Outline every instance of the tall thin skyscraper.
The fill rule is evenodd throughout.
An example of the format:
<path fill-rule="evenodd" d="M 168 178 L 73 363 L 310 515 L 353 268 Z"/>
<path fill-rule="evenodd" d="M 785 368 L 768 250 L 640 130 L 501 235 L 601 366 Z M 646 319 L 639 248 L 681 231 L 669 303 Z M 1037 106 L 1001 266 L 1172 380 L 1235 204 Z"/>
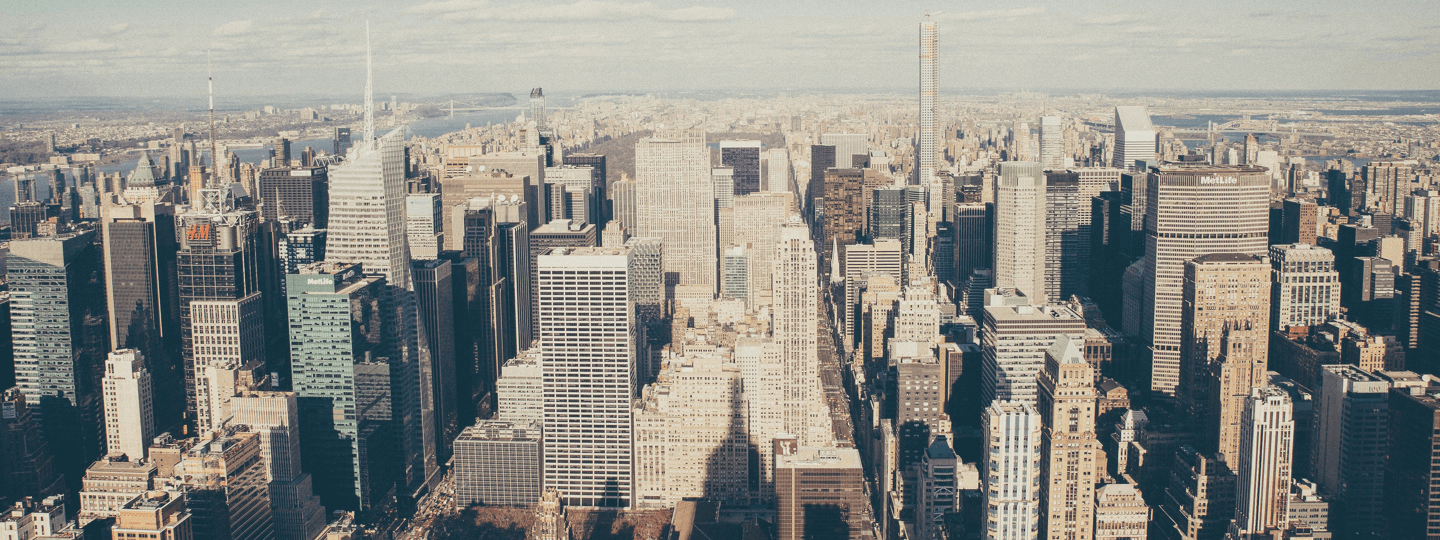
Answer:
<path fill-rule="evenodd" d="M 155 434 L 152 405 L 152 392 L 151 379 L 142 353 L 129 349 L 121 349 L 110 354 L 106 362 L 106 372 L 103 382 L 106 441 L 108 455 L 124 454 L 133 461 L 143 458 Z"/>
<path fill-rule="evenodd" d="M 545 98 L 542 88 L 536 86 L 530 94 L 530 120 L 535 122 L 537 130 L 543 131 L 547 129 L 547 119 Z"/>
<path fill-rule="evenodd" d="M 1040 415 L 1032 404 L 998 401 L 991 404 L 985 411 L 981 431 L 985 441 L 985 458 L 980 460 L 984 519 L 984 540 L 1034 539 L 1039 533 L 1039 500 L 1042 440 Z"/>
<path fill-rule="evenodd" d="M 1262 256 L 1267 252 L 1270 175 L 1261 167 L 1213 167 L 1205 165 L 1167 164 L 1149 173 L 1145 209 L 1145 255 L 1135 266 L 1140 274 L 1135 294 L 1139 304 L 1139 326 L 1141 342 L 1150 344 L 1152 351 L 1151 391 L 1172 396 L 1179 381 L 1182 328 L 1181 322 L 1185 263 L 1197 257 L 1213 253 L 1233 253 Z"/>
<path fill-rule="evenodd" d="M 544 407 L 544 486 L 558 489 L 568 506 L 625 508 L 633 505 L 632 400 L 636 393 L 635 351 L 635 309 L 629 290 L 634 257 L 630 248 L 557 248 L 538 258 L 540 326 Z"/>
<path fill-rule="evenodd" d="M 178 316 L 175 213 L 173 204 L 157 202 L 138 204 L 105 206 L 101 226 L 103 234 L 106 288 L 110 327 L 110 349 L 137 348 L 147 361 L 147 367 L 159 392 L 155 421 L 165 428 L 182 421 L 183 369 L 171 351 L 178 350 L 180 343 L 180 328 Z"/>
<path fill-rule="evenodd" d="M 1288 393 L 1275 387 L 1254 388 L 1246 404 L 1242 423 L 1243 429 L 1238 456 L 1235 521 L 1231 529 L 1238 529 L 1241 538 L 1265 538 L 1271 529 L 1283 528 L 1289 524 L 1288 505 L 1292 473 L 1295 426 L 1292 403 Z"/>
<path fill-rule="evenodd" d="M 1043 170 L 1059 170 L 1065 167 L 1065 154 L 1062 119 L 1058 116 L 1045 116 L 1040 118 L 1040 163 Z"/>
<path fill-rule="evenodd" d="M 1018 288 L 1036 305 L 1044 305 L 1046 301 L 1046 194 L 1045 177 L 1038 162 L 1002 162 L 999 178 L 996 183 L 995 230 L 996 242 L 994 268 L 997 288 Z"/>
<path fill-rule="evenodd" d="M 830 440 L 827 420 L 823 432 L 816 428 L 828 417 L 817 414 L 820 403 L 818 344 L 818 328 L 815 315 L 818 311 L 817 262 L 815 249 L 807 229 L 795 220 L 783 227 L 775 258 L 775 266 L 772 274 L 774 305 L 772 328 L 775 341 L 781 346 L 784 383 L 784 430 L 799 437 L 806 446 L 826 445 Z"/>
<path fill-rule="evenodd" d="M 938 95 L 938 23 L 930 20 L 927 14 L 926 20 L 920 23 L 920 114 L 919 152 L 918 150 L 919 174 L 914 183 L 927 186 L 932 180 L 937 170 L 938 145 L 939 141 L 936 114 L 936 99 Z"/>
<path fill-rule="evenodd" d="M 1134 168 L 1136 161 L 1154 162 L 1156 155 L 1156 131 L 1144 106 L 1116 106 L 1115 111 L 1115 145 L 1111 166 L 1127 170 Z"/>
<path fill-rule="evenodd" d="M 713 289 L 717 284 L 717 241 L 709 156 L 703 132 L 694 130 L 642 139 L 636 147 L 636 195 L 637 225 L 634 237 L 660 237 L 665 247 L 663 255 L 666 287 L 679 284 L 709 286 Z"/>
<path fill-rule="evenodd" d="M 404 486 L 417 489 L 439 470 L 435 459 L 433 403 L 430 388 L 433 383 L 431 365 L 421 360 L 428 348 L 424 324 L 419 318 L 410 271 L 410 254 L 407 241 L 405 173 L 408 165 L 405 155 L 406 128 L 402 126 L 381 137 L 374 137 L 369 77 L 367 72 L 366 115 L 365 138 L 357 143 L 346 162 L 331 170 L 328 196 L 330 204 L 325 261 L 362 264 L 365 273 L 384 276 L 386 285 L 392 289 L 393 307 L 396 311 L 394 326 L 387 330 L 396 334 L 396 352 L 390 359 L 392 380 L 399 391 L 394 395 L 405 465 Z"/>
<path fill-rule="evenodd" d="M 179 317 L 181 326 L 181 350 L 188 412 L 193 419 L 198 415 L 199 399 L 197 379 L 200 369 L 209 363 L 217 349 L 197 342 L 193 303 L 199 301 L 236 301 L 253 296 L 258 297 L 260 288 L 260 239 L 257 212 L 214 208 L 203 208 L 181 215 L 182 226 L 177 264 Z M 212 328 L 200 328 L 202 332 Z"/>
<path fill-rule="evenodd" d="M 1043 425 L 1042 458 L 1043 466 L 1039 494 L 1043 538 L 1053 539 L 1076 538 L 1092 538 L 1094 534 L 1096 464 L 1100 446 L 1096 433 L 1096 410 L 1095 371 L 1082 352 L 1083 342 L 1062 335 L 1046 353 L 1045 366 L 1039 377 L 1039 409 Z"/>

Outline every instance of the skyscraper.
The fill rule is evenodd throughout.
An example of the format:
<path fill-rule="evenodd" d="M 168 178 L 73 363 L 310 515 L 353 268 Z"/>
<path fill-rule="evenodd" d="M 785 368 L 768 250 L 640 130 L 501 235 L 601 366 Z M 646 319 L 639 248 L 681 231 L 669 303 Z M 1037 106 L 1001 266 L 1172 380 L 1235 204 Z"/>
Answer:
<path fill-rule="evenodd" d="M 1269 247 L 1272 272 L 1271 329 L 1281 331 L 1293 326 L 1311 326 L 1323 324 L 1340 312 L 1341 283 L 1335 268 L 1335 257 L 1329 249 L 1307 244 L 1282 244 Z"/>
<path fill-rule="evenodd" d="M 1383 378 L 1351 365 L 1323 365 L 1323 385 L 1319 394 L 1320 402 L 1315 404 L 1312 463 L 1316 481 L 1332 499 L 1331 530 L 1344 534 L 1383 530 L 1386 518 L 1384 505 L 1385 463 L 1388 449 L 1390 384 Z"/>
<path fill-rule="evenodd" d="M 394 397 L 405 468 L 403 485 L 416 490 L 439 469 L 435 461 L 433 405 L 429 388 L 433 383 L 430 363 L 421 361 L 428 346 L 425 327 L 419 316 L 411 278 L 406 226 L 405 148 L 406 128 L 402 126 L 381 137 L 361 141 L 347 161 L 330 171 L 330 207 L 325 261 L 361 264 L 367 274 L 384 276 L 396 311 L 394 325 L 386 330 L 395 334 L 395 350 L 390 359 L 391 377 L 397 390 Z"/>
<path fill-rule="evenodd" d="M 915 184 L 928 185 L 937 171 L 937 163 L 939 138 L 936 120 L 936 100 L 938 96 L 938 23 L 930 20 L 927 14 L 926 20 L 920 23 L 920 71 L 920 128 L 917 158 L 919 162 L 918 173 Z"/>
<path fill-rule="evenodd" d="M 994 401 L 1007 401 L 1035 405 L 1038 397 L 1037 378 L 1045 364 L 1045 354 L 1062 335 L 1083 342 L 1085 323 L 1083 318 L 1068 308 L 1056 305 L 1038 307 L 1013 289 L 987 289 L 981 333 L 983 355 L 981 370 L 981 404 L 987 404 Z"/>
<path fill-rule="evenodd" d="M 859 452 L 853 448 L 800 447 L 793 439 L 783 440 L 777 439 L 774 444 L 776 519 L 777 540 L 800 540 L 810 538 L 824 538 L 838 540 L 858 540 L 872 536 L 869 512 L 869 501 L 865 499 L 864 471 Z"/>
<path fill-rule="evenodd" d="M 405 198 L 405 223 L 411 258 L 415 260 L 436 260 L 445 245 L 444 211 L 441 206 L 441 197 L 437 194 L 411 194 Z"/>
<path fill-rule="evenodd" d="M 766 151 L 767 171 L 763 184 L 762 189 L 773 193 L 783 193 L 792 192 L 791 167 L 788 148 L 773 148 Z"/>
<path fill-rule="evenodd" d="M 1115 111 L 1115 146 L 1111 166 L 1126 170 L 1134 169 L 1137 161 L 1154 162 L 1156 155 L 1156 133 L 1145 106 L 1116 106 Z"/>
<path fill-rule="evenodd" d="M 1139 303 L 1140 342 L 1151 344 L 1152 368 L 1151 391 L 1172 395 L 1179 380 L 1185 262 L 1213 252 L 1264 256 L 1268 245 L 1268 204 L 1271 178 L 1262 167 L 1213 167 L 1204 165 L 1168 164 L 1152 170 L 1148 177 L 1145 210 L 1145 255 L 1135 266 L 1139 272 L 1139 287 L 1132 289 Z"/>
<path fill-rule="evenodd" d="M 849 245 L 843 248 L 845 275 L 845 294 L 844 313 L 840 318 L 844 325 L 845 346 L 848 350 L 854 346 L 857 329 L 860 320 L 858 310 L 860 297 L 864 284 L 864 275 L 873 272 L 881 272 L 889 275 L 895 283 L 901 283 L 902 267 L 904 257 L 901 243 L 897 240 L 881 240 L 872 245 L 860 244 Z"/>
<path fill-rule="evenodd" d="M 990 269 L 994 263 L 992 251 L 994 246 L 991 216 L 992 208 L 983 203 L 956 203 L 949 215 L 953 228 L 955 254 L 953 276 L 950 281 L 958 288 L 976 269 Z M 944 268 L 937 268 L 936 272 L 942 279 L 946 279 Z"/>
<path fill-rule="evenodd" d="M 1045 298 L 1057 301 L 1068 299 L 1073 295 L 1088 296 L 1087 278 L 1088 260 L 1083 254 L 1089 251 L 1088 232 L 1082 225 L 1081 215 L 1090 212 L 1089 200 L 1081 198 L 1079 174 L 1071 172 L 1046 172 L 1044 232 L 1045 246 Z"/>
<path fill-rule="evenodd" d="M 635 315 L 628 284 L 634 258 L 629 248 L 558 248 L 538 258 L 539 295 L 544 405 L 544 486 L 557 488 L 569 505 L 626 508 L 633 504 L 632 399 L 636 395 L 635 352 Z"/>
<path fill-rule="evenodd" d="M 536 124 L 536 128 L 543 131 L 547 129 L 547 120 L 545 99 L 542 88 L 537 87 L 532 89 L 529 102 L 530 110 L 530 120 Z"/>
<path fill-rule="evenodd" d="M 858 243 L 858 237 L 864 230 L 866 202 L 863 198 L 864 170 L 851 168 L 825 170 L 823 181 L 823 216 L 821 256 L 821 268 L 828 268 L 831 260 L 836 255 L 830 252 L 836 245 L 849 246 Z"/>
<path fill-rule="evenodd" d="M 181 215 L 180 250 L 177 257 L 181 348 L 186 385 L 187 411 L 191 418 L 197 418 L 200 405 L 200 370 L 214 362 L 217 368 L 241 367 L 252 358 L 264 362 L 263 327 L 256 327 L 262 347 L 257 353 L 247 349 L 243 352 L 245 362 L 231 366 L 228 360 L 242 354 L 240 348 L 216 348 L 197 335 L 197 330 L 210 337 L 225 336 L 235 338 L 229 329 L 216 326 L 196 326 L 194 302 L 213 302 L 205 308 L 211 316 L 228 312 L 233 318 L 239 305 L 234 303 L 249 298 L 255 303 L 246 315 L 259 318 L 263 312 L 260 301 L 261 242 L 257 212 L 221 208 L 203 208 Z M 227 301 L 231 303 L 228 310 L 224 305 Z M 261 322 L 251 318 L 249 322 Z M 231 323 L 240 323 L 232 318 Z"/>
<path fill-rule="evenodd" d="M 175 213 L 173 205 L 161 201 L 127 205 L 107 205 L 101 223 L 104 240 L 106 292 L 110 327 L 110 349 L 133 348 L 142 354 L 158 391 L 155 421 L 163 428 L 181 422 L 183 369 L 173 354 L 180 346 L 180 327 L 178 315 Z"/>
<path fill-rule="evenodd" d="M 389 293 L 383 276 L 363 275 L 361 265 L 319 262 L 300 269 L 300 273 L 287 276 L 288 309 L 291 328 L 293 385 L 297 398 L 304 469 L 314 476 L 315 490 L 327 508 L 357 511 L 382 507 L 383 497 L 398 477 L 399 438 L 394 427 L 392 380 L 396 378 L 386 361 L 394 356 L 394 335 L 383 328 L 394 325 Z"/>
<path fill-rule="evenodd" d="M 784 382 L 784 432 L 798 436 L 803 443 L 812 446 L 827 444 L 830 438 L 828 412 L 821 400 L 821 389 L 819 385 L 818 330 L 816 315 L 818 311 L 817 263 L 814 246 L 806 228 L 794 220 L 782 228 L 776 255 L 772 291 L 774 302 L 772 329 L 775 342 L 781 347 Z"/>
<path fill-rule="evenodd" d="M 318 229 L 324 229 L 327 225 L 328 203 L 328 190 L 327 169 L 322 166 L 311 166 L 297 167 L 281 166 L 260 171 L 258 179 L 260 217 L 268 221 L 286 219 L 298 223 L 309 224 Z"/>
<path fill-rule="evenodd" d="M 1215 451 L 1229 463 L 1234 463 L 1240 445 L 1241 416 L 1251 388 L 1264 385 L 1268 363 L 1269 265 L 1266 258 L 1243 254 L 1217 253 L 1199 257 L 1186 264 L 1181 317 L 1181 354 L 1180 383 L 1176 389 L 1177 400 L 1190 417 L 1204 422 L 1206 449 Z"/>
<path fill-rule="evenodd" d="M 997 288 L 1018 288 L 1036 305 L 1044 305 L 1046 301 L 1046 193 L 1045 178 L 1038 163 L 1030 162 L 1001 162 L 1000 176 L 996 183 L 994 268 Z"/>
<path fill-rule="evenodd" d="M 717 261 L 716 230 L 708 151 L 702 131 L 685 131 L 667 135 L 641 139 L 636 148 L 636 193 L 637 225 L 634 236 L 661 238 L 664 245 L 664 269 L 667 287 L 679 284 L 716 286 Z"/>
<path fill-rule="evenodd" d="M 437 460 L 442 462 L 449 459 L 451 443 L 459 433 L 456 386 L 453 382 L 456 375 L 456 344 L 454 336 L 455 322 L 455 297 L 452 289 L 455 285 L 451 260 L 412 261 L 412 271 L 417 307 L 427 332 L 430 370 L 436 382 L 428 390 L 433 394 L 429 397 L 433 404 L 435 427 L 433 431 L 434 443 L 437 450 Z"/>
<path fill-rule="evenodd" d="M 265 315 L 260 292 L 252 292 L 241 298 L 222 298 L 191 301 L 188 306 L 189 335 L 193 343 L 192 354 L 196 399 L 195 418 L 197 429 L 202 433 L 223 428 L 230 416 L 230 398 L 236 394 L 239 372 L 264 370 L 267 358 L 265 346 L 264 323 Z"/>
<path fill-rule="evenodd" d="M 1231 529 L 1238 529 L 1242 538 L 1264 538 L 1273 529 L 1284 529 L 1289 523 L 1288 505 L 1292 473 L 1295 425 L 1293 407 L 1288 393 L 1275 387 L 1261 387 L 1253 389 L 1246 404 L 1242 422 L 1243 427 L 1238 457 L 1235 522 Z"/>
<path fill-rule="evenodd" d="M 997 401 L 990 404 L 985 411 L 981 433 L 985 441 L 984 458 L 980 460 L 983 490 L 981 510 L 984 514 L 984 540 L 1035 539 L 1040 532 L 1039 513 L 1039 495 L 1041 476 L 1041 417 L 1032 404 Z"/>
<path fill-rule="evenodd" d="M 771 289 L 775 250 L 779 239 L 781 228 L 793 211 L 794 196 L 788 192 L 772 193 L 753 194 L 736 198 L 734 203 L 735 215 L 734 220 L 735 244 L 746 247 L 746 254 L 748 283 L 746 289 L 749 293 L 750 305 L 754 306 L 761 299 L 760 292 Z"/>
<path fill-rule="evenodd" d="M 94 230 L 76 233 L 11 242 L 6 264 L 11 302 L 11 315 L 17 385 L 36 414 L 42 432 L 57 458 L 57 468 L 69 478 L 78 478 L 86 465 L 106 451 L 101 386 L 109 344 L 104 291 L 102 256 Z"/>
<path fill-rule="evenodd" d="M 184 493 L 187 507 L 190 511 L 196 538 L 228 538 L 232 540 L 264 540 L 273 538 L 274 530 L 273 515 L 270 509 L 266 467 L 261 457 L 260 439 L 257 433 L 243 431 L 237 426 L 203 438 L 187 451 L 180 463 L 175 466 L 175 474 L 179 479 L 178 490 Z"/>
<path fill-rule="evenodd" d="M 1100 445 L 1096 437 L 1094 369 L 1086 360 L 1082 351 L 1083 342 L 1061 335 L 1046 352 L 1044 368 L 1039 377 L 1039 412 L 1041 416 L 1043 437 L 1041 450 L 1043 466 L 1039 491 L 1042 537 L 1051 539 L 1076 538 L 1093 538 L 1094 532 L 1096 466 Z"/>
<path fill-rule="evenodd" d="M 274 518 L 275 540 L 313 540 L 325 527 L 325 511 L 312 489 L 312 475 L 302 472 L 301 441 L 298 398 L 294 392 L 245 391 L 232 399 L 233 423 L 247 427 L 258 435 L 260 446 L 260 457 L 264 463 L 271 513 Z"/>
<path fill-rule="evenodd" d="M 1415 385 L 1394 384 L 1389 395 L 1388 439 L 1384 463 L 1384 517 L 1389 538 L 1434 538 L 1432 525 L 1440 516 L 1440 398 L 1436 397 L 1440 389 L 1428 380 Z"/>
<path fill-rule="evenodd" d="M 108 454 L 124 454 L 135 461 L 143 458 L 155 433 L 153 411 L 151 378 L 142 353 L 134 350 L 120 349 L 110 354 L 106 362 L 106 371 L 103 383 L 106 439 Z"/>
<path fill-rule="evenodd" d="M 1059 170 L 1065 167 L 1065 150 L 1062 119 L 1058 116 L 1045 116 L 1040 118 L 1040 164 L 1043 170 Z"/>
<path fill-rule="evenodd" d="M 761 142 L 757 140 L 720 140 L 721 164 L 732 168 L 734 172 L 733 177 L 734 181 L 733 196 L 738 197 L 761 191 Z"/>
<path fill-rule="evenodd" d="M 841 169 L 852 168 L 864 168 L 854 163 L 855 156 L 863 156 L 868 158 L 869 154 L 868 143 L 868 135 L 861 133 L 826 133 L 821 135 L 821 144 L 835 147 L 834 163 L 833 168 Z"/>

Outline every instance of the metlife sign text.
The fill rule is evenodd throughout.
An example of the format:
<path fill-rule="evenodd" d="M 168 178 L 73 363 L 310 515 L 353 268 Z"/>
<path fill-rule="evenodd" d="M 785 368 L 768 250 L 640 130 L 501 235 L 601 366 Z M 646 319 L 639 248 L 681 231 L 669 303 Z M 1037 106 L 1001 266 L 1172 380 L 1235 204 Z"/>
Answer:
<path fill-rule="evenodd" d="M 1238 177 L 1222 176 L 1203 176 L 1199 178 L 1199 185 L 1234 185 L 1238 184 Z"/>

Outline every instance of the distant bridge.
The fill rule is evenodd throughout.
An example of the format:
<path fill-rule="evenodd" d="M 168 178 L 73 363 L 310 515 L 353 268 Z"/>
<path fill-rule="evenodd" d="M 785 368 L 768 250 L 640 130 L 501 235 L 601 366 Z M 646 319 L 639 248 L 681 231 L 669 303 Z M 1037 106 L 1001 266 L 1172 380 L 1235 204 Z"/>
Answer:
<path fill-rule="evenodd" d="M 1300 132 L 1292 128 L 1288 130 L 1283 129 L 1278 120 L 1257 120 L 1245 118 L 1230 121 L 1222 124 L 1217 124 L 1213 121 L 1209 122 L 1208 127 L 1203 129 L 1189 128 L 1175 128 L 1170 130 L 1177 138 L 1186 139 L 1204 138 L 1215 139 L 1219 133 L 1245 133 L 1264 134 L 1280 136 L 1287 135 L 1321 137 L 1333 137 L 1332 133 L 1314 132 Z M 1181 135 L 1190 135 L 1194 137 L 1187 137 Z"/>

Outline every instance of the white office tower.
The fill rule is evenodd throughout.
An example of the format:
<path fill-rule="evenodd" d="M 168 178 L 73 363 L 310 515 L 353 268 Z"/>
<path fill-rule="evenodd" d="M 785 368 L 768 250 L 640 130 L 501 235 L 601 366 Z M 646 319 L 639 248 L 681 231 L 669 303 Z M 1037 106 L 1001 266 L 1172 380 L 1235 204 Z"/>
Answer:
<path fill-rule="evenodd" d="M 712 188 L 714 200 L 714 205 L 716 209 L 731 208 L 735 197 L 734 189 L 735 189 L 734 175 L 735 171 L 733 167 L 716 167 L 711 169 Z"/>
<path fill-rule="evenodd" d="M 1046 242 L 1045 230 L 1046 208 L 1046 183 L 1040 164 L 1032 162 L 1001 162 L 1000 175 L 996 183 L 994 268 L 996 287 L 1020 289 L 1036 306 L 1046 304 L 1045 289 Z"/>
<path fill-rule="evenodd" d="M 1035 540 L 1039 531 L 1039 486 L 1041 475 L 1041 418 L 1034 406 L 1024 403 L 996 401 L 986 409 L 983 419 L 982 433 L 985 437 L 985 454 L 981 461 L 982 494 L 983 500 L 981 507 L 985 513 L 984 540 Z"/>
<path fill-rule="evenodd" d="M 794 196 L 789 193 L 757 193 L 734 198 L 734 234 L 732 242 L 736 245 L 746 247 L 749 300 L 748 305 L 754 309 L 769 302 L 775 251 L 781 227 L 785 224 L 793 211 Z"/>
<path fill-rule="evenodd" d="M 928 17 L 920 23 L 920 44 L 920 126 L 918 150 L 919 172 L 915 184 L 928 185 L 937 172 L 937 161 L 939 149 L 939 137 L 936 115 L 936 101 L 938 94 L 938 22 L 930 21 Z"/>
<path fill-rule="evenodd" d="M 1073 340 L 1083 341 L 1086 327 L 1084 318 L 1069 308 L 1060 305 L 1036 306 L 1018 290 L 1001 288 L 986 290 L 980 341 L 982 347 L 981 404 L 997 401 L 1010 401 L 1034 405 L 1038 399 L 1038 376 L 1044 367 L 1046 351 L 1063 335 Z"/>
<path fill-rule="evenodd" d="M 568 506 L 623 508 L 633 506 L 632 398 L 635 394 L 635 316 L 628 284 L 634 258 L 629 248 L 558 248 L 538 257 L 540 341 L 542 356 L 544 411 L 544 486 L 557 488 Z"/>
<path fill-rule="evenodd" d="M 1334 254 L 1328 249 L 1307 244 L 1270 245 L 1269 250 L 1272 269 L 1272 331 L 1282 331 L 1291 326 L 1311 326 L 1323 324 L 1340 312 L 1340 281 L 1335 266 Z"/>
<path fill-rule="evenodd" d="M 1231 528 L 1241 540 L 1270 538 L 1270 529 L 1284 528 L 1289 522 L 1288 505 L 1292 474 L 1295 427 L 1292 404 L 1288 392 L 1275 387 L 1260 387 L 1252 389 L 1243 415 L 1239 462 L 1236 468 L 1236 515 Z"/>
<path fill-rule="evenodd" d="M 928 347 L 940 342 L 941 312 L 939 302 L 931 287 L 911 286 L 905 288 L 894 318 L 894 329 L 890 342 L 911 342 L 924 344 Z"/>
<path fill-rule="evenodd" d="M 1113 167 L 1129 170 L 1135 167 L 1135 161 L 1154 162 L 1156 157 L 1156 132 L 1145 106 L 1116 106 L 1115 111 L 1115 141 L 1113 158 L 1111 163 Z"/>
<path fill-rule="evenodd" d="M 1140 342 L 1151 345 L 1152 367 L 1151 391 L 1172 395 L 1179 380 L 1184 271 L 1187 262 L 1203 255 L 1218 253 L 1235 253 L 1258 256 L 1267 256 L 1269 223 L 1270 178 L 1262 167 L 1217 167 L 1205 165 L 1165 164 L 1148 174 L 1144 227 L 1146 236 L 1145 253 L 1134 269 L 1140 285 L 1134 295 L 1139 304 Z M 1127 269 L 1127 285 L 1131 277 Z"/>
<path fill-rule="evenodd" d="M 223 428 L 231 416 L 232 410 L 230 402 L 237 390 L 237 380 L 242 369 L 265 366 L 264 308 L 260 292 L 254 292 L 242 298 L 234 300 L 194 300 L 190 305 L 195 371 L 196 401 L 196 428 L 202 434 Z"/>
<path fill-rule="evenodd" d="M 397 414 L 405 470 L 401 485 L 416 489 L 438 472 L 435 454 L 432 383 L 424 328 L 420 320 L 410 273 L 410 254 L 407 241 L 405 167 L 404 152 L 406 128 L 401 126 L 382 137 L 356 142 L 344 163 L 331 169 L 329 176 L 329 216 L 326 252 L 326 262 L 361 263 L 365 273 L 385 276 L 398 323 L 393 329 L 398 357 L 390 359 Z"/>
<path fill-rule="evenodd" d="M 740 367 L 744 389 L 745 408 L 751 447 L 771 448 L 777 435 L 784 433 L 783 397 L 785 392 L 784 353 L 782 347 L 771 339 L 760 337 L 744 337 L 737 339 L 732 359 Z M 774 496 L 774 452 L 759 452 L 759 487 L 753 498 L 757 500 L 768 500 Z"/>
<path fill-rule="evenodd" d="M 132 461 L 144 458 L 155 433 L 153 414 L 151 377 L 142 354 L 135 349 L 119 349 L 109 354 L 106 362 L 103 387 L 106 443 L 108 455 L 126 454 Z"/>
<path fill-rule="evenodd" d="M 313 494 L 311 474 L 301 472 L 301 454 L 298 415 L 297 394 L 292 392 L 267 392 L 244 392 L 232 399 L 234 424 L 247 426 L 260 437 L 260 458 L 265 462 L 271 511 L 274 520 L 276 540 L 314 540 L 326 527 L 325 513 L 318 496 Z"/>
<path fill-rule="evenodd" d="M 1040 118 L 1040 163 L 1043 170 L 1062 170 L 1065 166 L 1065 149 L 1063 133 L 1063 123 L 1060 116 L 1045 116 Z"/>
<path fill-rule="evenodd" d="M 793 219 L 782 228 L 773 273 L 773 293 L 772 330 L 775 342 L 779 344 L 783 352 L 782 366 L 785 385 L 783 398 L 784 430 L 801 438 L 803 446 L 828 446 L 832 440 L 828 411 L 822 399 L 819 375 L 818 340 L 819 329 L 817 319 L 818 310 L 817 255 L 807 227 L 797 219 Z"/>
<path fill-rule="evenodd" d="M 443 212 L 440 194 L 413 194 L 406 197 L 406 213 L 405 222 L 411 257 L 416 260 L 435 260 L 444 244 L 443 221 Z"/>
<path fill-rule="evenodd" d="M 685 356 L 671 356 L 654 384 L 646 386 L 635 408 L 635 472 L 636 507 L 673 507 L 686 497 L 703 497 L 730 503 L 749 503 L 749 439 L 744 429 L 741 371 L 730 359 L 714 351 L 686 351 Z"/>
<path fill-rule="evenodd" d="M 326 261 L 363 263 L 365 273 L 384 275 L 393 287 L 408 283 L 409 255 L 406 242 L 406 200 L 404 144 L 407 129 L 400 127 L 373 141 L 361 141 L 354 145 L 347 160 L 329 170 L 329 217 L 326 250 Z"/>
<path fill-rule="evenodd" d="M 544 406 L 544 398 L 543 373 L 541 363 L 541 352 L 537 347 L 522 352 L 505 363 L 501 368 L 501 373 L 496 385 L 497 407 L 497 419 L 507 421 L 539 420 L 543 418 Z"/>
<path fill-rule="evenodd" d="M 847 352 L 854 347 L 858 315 L 856 311 L 865 283 L 864 276 L 869 273 L 876 272 L 888 274 L 893 278 L 893 283 L 902 284 L 902 267 L 905 255 L 901 240 L 890 239 L 874 241 L 873 245 L 857 244 L 844 246 L 845 312 L 841 318 L 845 325 L 845 345 Z"/>
<path fill-rule="evenodd" d="M 764 178 L 765 185 L 761 187 L 762 191 L 774 193 L 788 193 L 793 192 L 791 184 L 791 165 L 787 148 L 775 148 L 765 151 L 767 172 Z"/>
<path fill-rule="evenodd" d="M 835 155 L 834 168 L 854 168 L 854 156 L 869 156 L 868 143 L 868 135 L 864 134 L 842 133 L 826 133 L 821 136 L 821 144 L 835 146 Z"/>
<path fill-rule="evenodd" d="M 713 291 L 716 285 L 717 262 L 716 229 L 709 151 L 702 131 L 686 130 L 665 135 L 641 139 L 636 148 L 636 167 L 635 192 L 637 221 L 635 237 L 660 237 L 664 246 L 663 265 L 666 285 L 709 285 Z"/>

